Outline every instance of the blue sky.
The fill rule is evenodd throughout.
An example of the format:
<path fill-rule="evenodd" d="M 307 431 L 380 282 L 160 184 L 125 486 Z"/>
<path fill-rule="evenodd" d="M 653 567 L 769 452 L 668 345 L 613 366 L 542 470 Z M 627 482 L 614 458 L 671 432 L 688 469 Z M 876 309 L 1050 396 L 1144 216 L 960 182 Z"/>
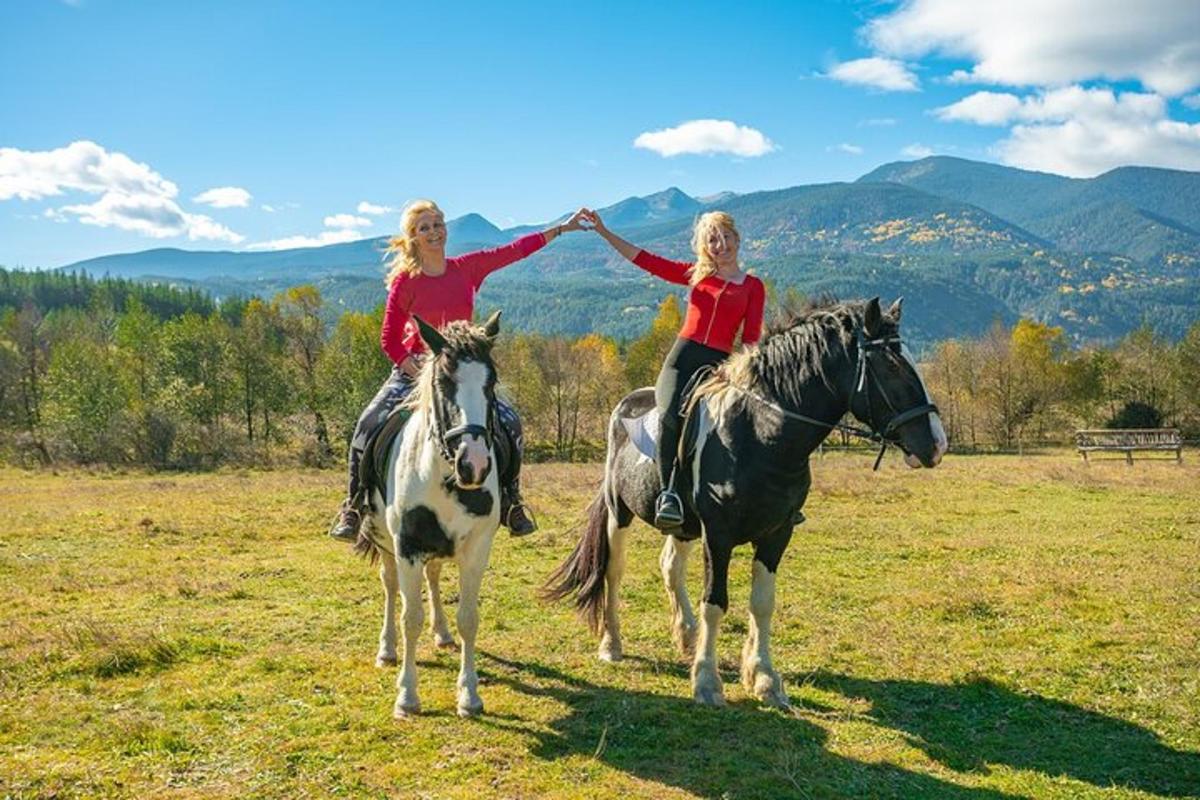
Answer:
<path fill-rule="evenodd" d="M 97 255 L 167 246 L 195 249 L 259 249 L 387 234 L 396 227 L 396 208 L 416 196 L 436 199 L 451 217 L 475 210 L 502 226 L 546 220 L 581 204 L 600 206 L 674 185 L 694 195 L 854 179 L 880 164 L 937 152 L 1084 177 L 1128 162 L 1200 170 L 1200 55 L 1193 43 L 1200 26 L 1200 4 L 1187 0 L 1146 0 L 1135 18 L 1124 3 L 1094 0 L 980 2 L 969 15 L 956 0 L 799 3 L 533 3 L 119 2 L 115 0 L 9 0 L 0 20 L 0 265 L 46 268 Z"/>

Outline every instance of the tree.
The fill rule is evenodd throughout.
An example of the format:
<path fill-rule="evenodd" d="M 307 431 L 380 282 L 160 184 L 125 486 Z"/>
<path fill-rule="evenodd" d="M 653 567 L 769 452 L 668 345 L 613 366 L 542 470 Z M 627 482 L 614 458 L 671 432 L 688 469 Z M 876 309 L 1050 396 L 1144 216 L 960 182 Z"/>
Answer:
<path fill-rule="evenodd" d="M 233 330 L 231 340 L 236 392 L 247 442 L 253 444 L 256 440 L 268 448 L 274 432 L 271 422 L 289 409 L 292 391 L 285 365 L 283 327 L 276 309 L 254 297 L 239 309 L 240 324 Z"/>
<path fill-rule="evenodd" d="M 288 289 L 276 296 L 273 305 L 280 317 L 286 348 L 296 380 L 300 403 L 313 418 L 316 447 L 313 460 L 322 467 L 333 459 L 324 411 L 324 399 L 318 375 L 318 366 L 325 343 L 325 326 L 321 316 L 323 302 L 318 289 L 310 284 Z"/>
<path fill-rule="evenodd" d="M 318 369 L 322 395 L 325 399 L 330 412 L 330 420 L 339 440 L 348 443 L 361 413 L 386 379 L 393 365 L 380 346 L 380 331 L 382 324 L 382 307 L 371 314 L 347 312 L 340 317 L 329 340 L 323 351 Z"/>
<path fill-rule="evenodd" d="M 229 355 L 230 328 L 216 312 L 205 318 L 194 312 L 188 312 L 180 317 L 165 324 L 162 329 L 163 362 L 167 373 L 159 396 L 167 413 L 187 424 L 182 441 L 182 453 L 185 463 L 198 460 L 212 461 L 219 457 L 225 445 L 221 423 L 232 393 L 232 379 Z"/>
<path fill-rule="evenodd" d="M 43 315 L 31 301 L 27 300 L 20 311 L 10 311 L 0 319 L 0 325 L 5 347 L 13 361 L 12 370 L 18 377 L 11 401 L 20 426 L 27 435 L 32 448 L 44 465 L 51 460 L 42 429 L 43 376 L 49 364 L 50 341 L 45 329 Z"/>
<path fill-rule="evenodd" d="M 129 397 L 128 387 L 123 383 L 114 348 L 103 343 L 81 339 L 68 339 L 58 343 L 54 349 L 45 378 L 46 418 L 49 425 L 64 437 L 77 459 L 86 463 L 99 461 L 112 462 L 125 460 L 128 456 L 126 426 Z"/>
<path fill-rule="evenodd" d="M 1065 391 L 1065 372 L 1062 363 L 1067 347 L 1062 327 L 1050 326 L 1027 319 L 1020 319 L 1011 331 L 1011 355 L 1014 381 L 1012 394 L 1016 413 L 1013 420 L 1020 442 L 1027 427 L 1036 423 L 1040 439 L 1048 415 L 1053 412 Z"/>

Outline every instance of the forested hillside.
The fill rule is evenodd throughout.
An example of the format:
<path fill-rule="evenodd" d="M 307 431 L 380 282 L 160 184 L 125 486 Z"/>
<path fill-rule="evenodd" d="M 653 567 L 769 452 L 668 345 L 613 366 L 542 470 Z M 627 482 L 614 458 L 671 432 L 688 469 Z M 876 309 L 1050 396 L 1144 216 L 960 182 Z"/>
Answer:
<path fill-rule="evenodd" d="M 628 198 L 600 211 L 609 224 L 633 242 L 668 256 L 688 258 L 691 222 L 702 211 L 718 207 L 735 215 L 743 235 L 742 260 L 780 292 L 832 293 L 845 297 L 905 295 L 910 307 L 910 338 L 922 349 L 947 336 L 981 336 L 996 319 L 1010 325 L 1022 316 L 1061 328 L 1073 344 L 1112 343 L 1146 322 L 1167 339 L 1180 339 L 1200 311 L 1200 173 L 1126 167 L 1086 181 L 945 157 L 881 166 L 854 183 L 815 185 L 698 199 L 674 187 L 652 195 Z M 479 297 L 482 309 L 504 308 L 508 324 L 521 331 L 576 336 L 594 332 L 624 340 L 643 335 L 664 295 L 679 292 L 624 263 L 597 236 L 576 232 L 489 279 Z M 212 253 L 160 250 L 88 260 L 67 268 L 202 288 L 218 297 L 277 294 L 300 283 L 317 286 L 325 299 L 324 321 L 332 325 L 342 310 L 370 311 L 383 299 L 384 236 L 344 244 L 271 252 Z M 498 244 L 542 226 L 501 229 L 475 213 L 449 221 L 449 251 L 458 253 Z"/>
<path fill-rule="evenodd" d="M 144 465 L 159 468 L 199 468 L 227 464 L 340 464 L 356 418 L 392 368 L 379 346 L 380 308 L 364 313 L 333 306 L 316 286 L 295 286 L 270 297 L 212 299 L 196 291 L 55 273 L 11 273 L 0 270 L 0 459 L 26 464 L 70 462 Z M 980 337 L 958 334 L 974 314 L 990 313 L 986 295 L 955 296 L 932 281 L 923 296 L 958 315 L 937 319 L 943 340 L 926 348 L 923 369 L 955 447 L 1010 447 L 1064 439 L 1075 426 L 1182 425 L 1190 436 L 1200 436 L 1200 323 L 1193 323 L 1182 341 L 1172 344 L 1144 325 L 1108 348 L 1072 349 L 1063 328 L 1025 319 L 993 323 Z M 497 353 L 501 384 L 523 414 L 530 458 L 593 459 L 600 453 L 610 408 L 631 388 L 651 384 L 681 324 L 681 305 L 674 294 L 637 311 L 652 319 L 640 336 L 619 340 L 599 334 L 547 335 L 514 331 L 504 320 Z M 889 282 L 909 268 L 898 263 L 878 272 L 848 256 L 824 266 L 867 288 L 910 289 Z M 527 311 L 588 319 L 589 307 L 567 296 L 559 307 Z M 798 292 L 787 290 L 772 297 L 769 314 L 799 305 Z M 509 290 L 513 308 L 535 295 L 511 286 L 492 293 L 502 301 Z M 1011 286 L 1024 285 L 1019 266 L 981 265 L 979 270 L 1015 271 Z M 807 266 L 784 260 L 763 265 L 780 274 Z M 619 285 L 598 287 L 610 302 L 621 302 Z M 906 302 L 905 337 L 913 312 Z"/>

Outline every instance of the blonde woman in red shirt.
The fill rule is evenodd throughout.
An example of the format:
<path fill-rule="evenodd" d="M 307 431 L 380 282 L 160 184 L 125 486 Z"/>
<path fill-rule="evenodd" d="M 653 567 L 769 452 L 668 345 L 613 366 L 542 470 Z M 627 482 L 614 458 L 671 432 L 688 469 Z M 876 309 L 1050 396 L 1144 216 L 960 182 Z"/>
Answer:
<path fill-rule="evenodd" d="M 678 338 L 667 356 L 656 383 L 655 394 L 660 423 L 658 446 L 662 490 L 655 507 L 655 525 L 667 531 L 680 526 L 683 520 L 682 502 L 674 489 L 674 467 L 680 429 L 679 408 L 682 392 L 700 366 L 720 364 L 731 353 L 739 327 L 745 345 L 756 343 L 761 335 L 765 293 L 763 281 L 742 271 L 738 263 L 739 233 L 730 214 L 717 211 L 705 213 L 695 223 L 692 240 L 695 263 L 671 261 L 644 250 L 619 237 L 606 227 L 596 212 L 584 209 L 585 220 L 619 253 L 640 268 L 671 283 L 690 286 L 686 317 Z"/>
<path fill-rule="evenodd" d="M 577 212 L 564 223 L 521 237 L 501 247 L 449 257 L 445 254 L 447 231 L 443 212 L 431 200 L 419 200 L 409 204 L 401 214 L 401 234 L 391 240 L 388 252 L 393 256 L 387 280 L 388 292 L 381 332 L 381 346 L 395 365 L 390 376 L 359 418 L 350 444 L 348 496 L 330 534 L 335 539 L 354 542 L 362 517 L 354 502 L 359 490 L 359 467 L 369 435 L 385 420 L 395 405 L 411 392 L 425 349 L 413 315 L 440 329 L 451 321 L 472 319 L 475 297 L 484 279 L 493 272 L 529 256 L 566 231 L 580 230 L 583 211 Z M 529 516 L 519 493 L 519 476 L 522 444 L 520 420 L 510 405 L 497 398 L 499 425 L 511 442 L 512 457 L 501 473 L 501 520 L 515 536 L 536 531 L 536 524 Z"/>

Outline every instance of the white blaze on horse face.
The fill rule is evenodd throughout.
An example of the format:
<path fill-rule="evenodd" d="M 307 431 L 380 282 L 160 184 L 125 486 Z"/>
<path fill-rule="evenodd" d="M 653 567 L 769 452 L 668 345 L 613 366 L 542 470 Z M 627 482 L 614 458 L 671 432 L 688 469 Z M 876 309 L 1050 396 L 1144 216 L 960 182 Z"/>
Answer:
<path fill-rule="evenodd" d="M 935 444 L 935 448 L 932 460 L 932 466 L 937 466 L 948 449 L 948 440 L 942 423 L 938 414 L 935 412 L 928 415 L 931 436 Z M 927 403 L 933 402 L 922 376 L 907 347 L 902 344 L 901 349 L 902 356 L 910 365 L 919 382 Z M 912 454 L 905 454 L 905 463 L 912 468 L 918 468 L 922 466 L 920 460 Z"/>
<path fill-rule="evenodd" d="M 455 376 L 456 380 L 456 392 L 455 403 L 461 412 L 460 425 L 478 425 L 487 428 L 488 403 L 484 389 L 488 378 L 488 369 L 486 365 L 475 361 L 464 361 L 459 363 Z M 475 435 L 465 435 L 463 439 L 463 461 L 470 466 L 475 476 L 483 476 L 490 462 L 490 450 L 483 438 Z"/>

